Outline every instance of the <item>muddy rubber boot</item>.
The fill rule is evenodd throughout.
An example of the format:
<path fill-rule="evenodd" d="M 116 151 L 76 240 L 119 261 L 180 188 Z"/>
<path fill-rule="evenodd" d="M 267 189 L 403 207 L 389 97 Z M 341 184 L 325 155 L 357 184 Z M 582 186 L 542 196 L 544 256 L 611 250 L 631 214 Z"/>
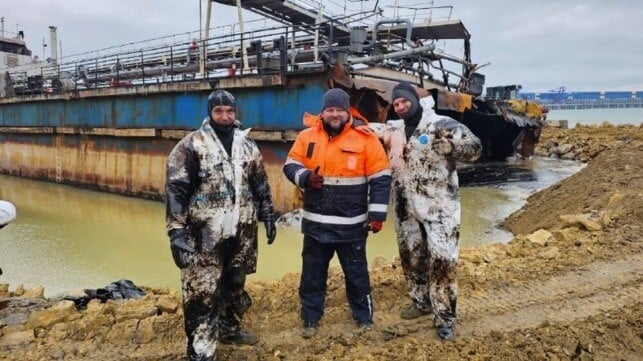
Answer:
<path fill-rule="evenodd" d="M 454 331 L 452 326 L 442 326 L 438 328 L 437 333 L 438 337 L 442 340 L 448 340 L 453 339 L 454 335 Z"/>
<path fill-rule="evenodd" d="M 244 345 L 254 345 L 259 341 L 257 337 L 250 333 L 240 329 L 232 334 L 225 336 L 221 338 L 221 342 L 228 343 L 232 343 Z"/>
<path fill-rule="evenodd" d="M 315 336 L 317 332 L 317 324 L 313 322 L 311 322 L 305 321 L 303 326 L 302 335 L 303 339 L 307 339 L 311 338 Z"/>
<path fill-rule="evenodd" d="M 374 323 L 371 321 L 365 321 L 367 322 L 362 322 L 358 323 L 358 325 L 360 332 L 365 332 L 372 331 L 374 326 Z"/>
<path fill-rule="evenodd" d="M 187 352 L 188 360 L 191 361 L 216 361 L 216 357 L 215 356 L 209 357 L 207 357 L 203 355 L 197 355 L 192 348 L 188 346 Z"/>
<path fill-rule="evenodd" d="M 431 314 L 431 312 L 422 310 L 416 307 L 415 304 L 411 304 L 411 305 L 403 309 L 401 313 L 401 318 L 404 319 L 408 320 Z"/>

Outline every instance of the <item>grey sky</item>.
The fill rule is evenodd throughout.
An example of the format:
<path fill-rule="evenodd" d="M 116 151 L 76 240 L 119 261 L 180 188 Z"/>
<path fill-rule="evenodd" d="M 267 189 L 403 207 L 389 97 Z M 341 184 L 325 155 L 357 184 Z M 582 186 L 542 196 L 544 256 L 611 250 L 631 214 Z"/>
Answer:
<path fill-rule="evenodd" d="M 571 90 L 643 90 L 643 72 L 639 69 L 643 58 L 643 33 L 642 29 L 643 8 L 634 1 L 576 0 L 513 0 L 457 0 L 445 1 L 435 0 L 434 6 L 453 5 L 453 17 L 461 19 L 472 36 L 472 59 L 477 64 L 492 63 L 480 70 L 486 75 L 486 85 L 523 84 L 523 91 L 543 91 L 564 86 Z M 16 32 L 16 22 L 25 33 L 29 46 L 36 55 L 42 56 L 42 39 L 49 43 L 48 25 L 58 26 L 58 37 L 62 44 L 63 56 L 177 33 L 185 33 L 199 29 L 199 0 L 24 0 L 20 1 L 0 0 L 0 16 L 5 16 L 5 30 Z M 236 18 L 236 9 L 215 3 L 212 25 L 231 24 Z M 421 0 L 408 0 L 407 4 L 419 4 Z M 394 0 L 382 0 L 380 4 L 394 3 Z M 372 6 L 375 0 L 365 2 L 365 7 Z M 344 0 L 326 0 L 341 4 Z M 457 53 L 460 49 L 452 49 L 449 53 Z M 246 13 L 246 20 L 254 17 Z"/>

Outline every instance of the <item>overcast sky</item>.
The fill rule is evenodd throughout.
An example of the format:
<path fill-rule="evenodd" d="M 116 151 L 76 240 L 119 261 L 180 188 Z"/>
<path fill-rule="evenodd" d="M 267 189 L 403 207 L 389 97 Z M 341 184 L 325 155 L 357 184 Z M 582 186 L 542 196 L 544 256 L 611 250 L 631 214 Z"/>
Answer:
<path fill-rule="evenodd" d="M 434 6 L 453 5 L 453 17 L 461 19 L 472 36 L 472 60 L 479 64 L 491 63 L 480 71 L 486 75 L 486 85 L 523 84 L 523 91 L 545 91 L 563 86 L 570 90 L 643 90 L 643 7 L 636 1 L 616 0 L 612 1 L 600 0 L 455 0 L 447 1 L 435 0 Z M 5 17 L 5 30 L 15 32 L 17 27 L 25 32 L 28 45 L 35 55 L 42 56 L 42 40 L 49 42 L 48 25 L 58 26 L 58 38 L 62 45 L 63 56 L 178 33 L 185 33 L 199 29 L 199 0 L 0 0 L 0 17 Z M 212 26 L 232 23 L 236 18 L 236 9 L 214 3 Z M 373 6 L 376 0 L 365 1 L 365 7 Z M 406 4 L 419 4 L 420 0 L 408 0 Z M 380 0 L 382 6 L 395 0 Z M 343 0 L 325 0 L 343 4 Z M 251 19 L 253 15 L 245 14 L 246 20 Z M 355 9 L 354 0 L 348 5 Z"/>

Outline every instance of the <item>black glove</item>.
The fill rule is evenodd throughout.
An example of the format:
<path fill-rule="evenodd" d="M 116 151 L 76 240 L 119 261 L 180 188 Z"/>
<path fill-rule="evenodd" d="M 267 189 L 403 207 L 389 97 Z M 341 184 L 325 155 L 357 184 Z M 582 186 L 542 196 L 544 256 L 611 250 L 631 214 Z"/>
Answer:
<path fill-rule="evenodd" d="M 273 220 L 266 220 L 264 223 L 266 231 L 267 243 L 269 245 L 270 245 L 274 242 L 276 235 L 276 229 L 275 224 Z"/>
<path fill-rule="evenodd" d="M 172 229 L 169 234 L 171 241 L 170 245 L 173 259 L 177 267 L 181 269 L 187 267 L 188 254 L 195 252 L 194 248 L 187 244 L 187 233 L 185 229 Z"/>
<path fill-rule="evenodd" d="M 307 178 L 305 182 L 305 185 L 310 189 L 312 189 L 317 190 L 322 188 L 324 179 L 322 175 L 321 177 L 318 173 L 320 167 L 318 166 L 314 171 L 310 172 L 309 173 Z"/>

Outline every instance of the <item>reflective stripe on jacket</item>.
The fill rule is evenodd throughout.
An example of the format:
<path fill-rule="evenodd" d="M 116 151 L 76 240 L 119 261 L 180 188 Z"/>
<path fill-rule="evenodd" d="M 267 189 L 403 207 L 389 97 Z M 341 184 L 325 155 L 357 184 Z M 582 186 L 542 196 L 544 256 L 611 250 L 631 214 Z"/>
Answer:
<path fill-rule="evenodd" d="M 303 123 L 309 126 L 298 135 L 288 155 L 284 170 L 286 177 L 297 186 L 303 188 L 311 171 L 318 169 L 318 174 L 324 177 L 324 184 L 321 190 L 305 189 L 303 199 L 303 209 L 302 232 L 315 238 L 322 242 L 347 242 L 365 238 L 368 231 L 364 224 L 368 220 L 385 221 L 390 189 L 391 174 L 387 157 L 381 144 L 364 121 L 351 118 L 340 134 L 331 139 L 323 127 L 320 117 L 306 113 Z"/>

